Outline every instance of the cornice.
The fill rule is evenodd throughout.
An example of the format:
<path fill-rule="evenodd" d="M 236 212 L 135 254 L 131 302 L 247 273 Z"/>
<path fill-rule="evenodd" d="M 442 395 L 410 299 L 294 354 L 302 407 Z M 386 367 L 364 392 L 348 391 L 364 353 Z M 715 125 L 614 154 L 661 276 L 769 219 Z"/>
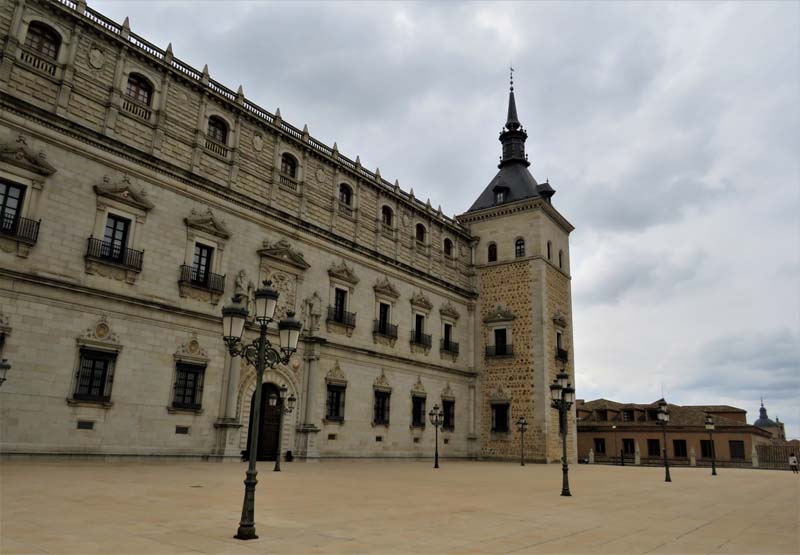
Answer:
<path fill-rule="evenodd" d="M 560 212 L 544 199 L 539 197 L 535 198 L 524 199 L 479 210 L 472 212 L 468 212 L 457 216 L 458 221 L 465 224 L 492 219 L 530 210 L 540 209 L 549 215 L 554 221 L 558 225 L 568 234 L 575 229 L 573 225 L 560 214 Z"/>

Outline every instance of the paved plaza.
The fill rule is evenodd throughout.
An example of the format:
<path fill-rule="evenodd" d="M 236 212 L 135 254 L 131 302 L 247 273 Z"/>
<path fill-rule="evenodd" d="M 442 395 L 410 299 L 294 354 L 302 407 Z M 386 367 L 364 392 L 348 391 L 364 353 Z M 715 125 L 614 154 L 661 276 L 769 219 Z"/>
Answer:
<path fill-rule="evenodd" d="M 722 468 L 716 478 L 706 468 L 673 468 L 673 483 L 664 484 L 662 468 L 575 465 L 570 473 L 573 498 L 560 497 L 560 466 L 487 462 L 443 461 L 440 469 L 432 470 L 430 462 L 370 461 L 338 461 L 315 464 L 285 463 L 281 473 L 273 473 L 271 463 L 261 463 L 256 501 L 258 540 L 243 542 L 233 539 L 240 515 L 245 464 L 186 462 L 111 462 L 6 460 L 1 462 L 1 553 L 629 553 L 799 553 L 798 508 L 800 497 L 800 477 L 789 472 Z"/>

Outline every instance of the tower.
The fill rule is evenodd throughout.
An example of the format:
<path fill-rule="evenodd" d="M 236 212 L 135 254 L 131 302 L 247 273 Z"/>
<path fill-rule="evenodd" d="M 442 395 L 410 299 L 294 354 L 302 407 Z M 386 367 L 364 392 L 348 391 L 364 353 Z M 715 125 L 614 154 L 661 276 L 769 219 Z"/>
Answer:
<path fill-rule="evenodd" d="M 519 456 L 520 443 L 515 423 L 523 415 L 530 424 L 525 443 L 526 457 L 541 461 L 559 461 L 561 454 L 558 412 L 551 408 L 549 385 L 562 369 L 568 373 L 574 386 L 569 234 L 575 228 L 553 207 L 552 198 L 555 192 L 548 182 L 538 184 L 528 169 L 530 165 L 525 150 L 527 135 L 518 118 L 512 78 L 509 94 L 507 120 L 499 137 L 502 147 L 499 171 L 467 212 L 457 218 L 469 228 L 474 238 L 473 253 L 479 297 L 476 332 L 476 367 L 479 371 L 480 456 L 486 458 L 513 458 Z M 574 406 L 568 418 L 568 457 L 574 461 L 576 450 Z"/>

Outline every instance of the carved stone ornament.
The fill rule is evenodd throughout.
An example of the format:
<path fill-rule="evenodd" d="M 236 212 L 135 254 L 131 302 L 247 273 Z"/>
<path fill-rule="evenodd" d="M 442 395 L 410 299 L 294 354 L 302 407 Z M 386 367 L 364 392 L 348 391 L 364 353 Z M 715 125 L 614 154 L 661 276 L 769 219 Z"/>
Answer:
<path fill-rule="evenodd" d="M 89 63 L 92 68 L 97 69 L 101 69 L 105 63 L 105 55 L 103 51 L 96 44 L 92 44 L 89 54 Z"/>
<path fill-rule="evenodd" d="M 505 322 L 514 320 L 516 317 L 509 309 L 500 304 L 499 304 L 483 319 L 484 323 L 488 323 Z"/>
<path fill-rule="evenodd" d="M 10 321 L 8 316 L 0 312 L 0 336 L 7 337 L 11 334 L 12 329 L 10 325 Z M 3 346 L 0 342 L 0 348 Z"/>
<path fill-rule="evenodd" d="M 263 140 L 263 136 L 259 133 L 255 133 L 253 137 L 253 147 L 255 151 L 260 152 L 262 151 L 264 142 Z"/>
<path fill-rule="evenodd" d="M 142 189 L 138 191 L 134 189 L 129 178 L 126 174 L 119 182 L 112 183 L 110 177 L 106 175 L 103 179 L 103 183 L 94 186 L 94 191 L 98 196 L 119 202 L 140 210 L 146 213 L 155 206 L 147 197 L 147 193 Z"/>
<path fill-rule="evenodd" d="M 5 143 L 0 145 L 0 161 L 29 171 L 44 176 L 49 176 L 55 173 L 56 169 L 46 161 L 46 156 L 43 151 L 38 153 L 34 152 L 27 144 L 27 140 L 23 135 L 19 135 L 14 143 Z"/>
<path fill-rule="evenodd" d="M 388 382 L 386 377 L 385 372 L 382 368 L 381 373 L 375 380 L 373 386 L 374 390 L 389 392 L 391 392 L 392 388 Z"/>
<path fill-rule="evenodd" d="M 295 250 L 285 238 L 273 243 L 269 241 L 264 241 L 263 246 L 258 252 L 261 257 L 269 258 L 281 262 L 286 263 L 299 269 L 306 270 L 311 266 L 305 260 L 303 254 Z"/>
<path fill-rule="evenodd" d="M 337 385 L 347 386 L 347 380 L 343 372 L 340 367 L 338 360 L 337 360 L 332 368 L 328 372 L 326 375 L 326 383 Z"/>
<path fill-rule="evenodd" d="M 203 213 L 193 209 L 188 217 L 184 218 L 184 222 L 188 228 L 204 232 L 227 240 L 231 235 L 224 222 L 215 216 L 211 208 L 207 208 Z"/>
<path fill-rule="evenodd" d="M 512 399 L 503 389 L 502 385 L 498 384 L 491 392 L 490 397 L 491 402 L 508 402 Z"/>
<path fill-rule="evenodd" d="M 125 282 L 133 285 L 136 281 L 140 270 L 118 266 L 112 263 L 87 257 L 85 257 L 85 273 L 92 275 L 98 275 L 102 277 Z"/>
<path fill-rule="evenodd" d="M 567 320 L 560 310 L 556 309 L 553 316 L 553 321 L 555 325 L 564 328 L 566 328 L 568 324 Z"/>
<path fill-rule="evenodd" d="M 266 279 L 272 281 L 272 286 L 279 294 L 274 317 L 276 321 L 286 318 L 288 312 L 295 312 L 297 282 L 297 278 L 295 275 L 282 271 L 269 268 L 264 269 Z"/>
<path fill-rule="evenodd" d="M 441 316 L 455 320 L 457 320 L 460 318 L 460 314 L 453 304 L 448 300 L 444 305 L 440 307 L 440 312 Z"/>
<path fill-rule="evenodd" d="M 421 381 L 421 376 L 418 375 L 417 381 L 412 387 L 411 391 L 412 395 L 417 396 L 426 396 L 426 391 L 424 386 Z"/>
<path fill-rule="evenodd" d="M 400 295 L 400 294 L 396 287 L 393 283 L 389 281 L 388 277 L 384 276 L 384 277 L 378 279 L 373 288 L 376 294 L 378 294 L 397 299 Z"/>
<path fill-rule="evenodd" d="M 178 348 L 174 356 L 175 360 L 183 360 L 197 363 L 204 362 L 208 362 L 209 358 L 207 351 L 201 347 L 198 338 L 197 333 L 192 333 L 186 342 Z"/>
<path fill-rule="evenodd" d="M 119 339 L 112 329 L 107 318 L 104 314 L 95 324 L 89 327 L 81 334 L 76 339 L 79 346 L 87 346 L 100 350 L 117 352 L 122 349 Z"/>
<path fill-rule="evenodd" d="M 411 305 L 428 311 L 433 308 L 433 304 L 424 293 L 420 290 L 412 295 L 410 301 Z"/>
<path fill-rule="evenodd" d="M 441 394 L 441 398 L 444 400 L 454 400 L 455 396 L 452 390 L 449 382 L 447 382 L 446 385 L 445 389 L 443 390 Z"/>
<path fill-rule="evenodd" d="M 330 277 L 344 281 L 354 285 L 360 281 L 356 275 L 352 267 L 348 266 L 345 261 L 342 261 L 338 264 L 335 263 L 329 268 L 328 273 Z"/>
<path fill-rule="evenodd" d="M 303 300 L 303 313 L 306 325 L 305 330 L 309 333 L 311 333 L 318 330 L 322 312 L 322 300 L 318 293 L 315 290 L 312 295 Z"/>
<path fill-rule="evenodd" d="M 318 168 L 316 172 L 316 179 L 318 183 L 323 184 L 325 183 L 325 173 L 323 169 L 322 168 Z"/>

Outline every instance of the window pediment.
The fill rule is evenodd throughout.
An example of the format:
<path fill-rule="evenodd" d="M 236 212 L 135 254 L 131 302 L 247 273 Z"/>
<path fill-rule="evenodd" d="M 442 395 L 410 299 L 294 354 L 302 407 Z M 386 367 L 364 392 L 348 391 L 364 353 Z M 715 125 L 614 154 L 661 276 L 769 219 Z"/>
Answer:
<path fill-rule="evenodd" d="M 347 381 L 346 377 L 340 367 L 338 360 L 337 360 L 332 368 L 328 372 L 326 375 L 326 383 L 331 384 L 345 386 L 347 385 Z"/>
<path fill-rule="evenodd" d="M 27 141 L 23 135 L 19 135 L 14 143 L 5 143 L 0 146 L 0 161 L 29 171 L 38 175 L 47 176 L 51 175 L 58 170 L 47 162 L 45 153 L 41 151 L 37 153 L 27 145 Z"/>
<path fill-rule="evenodd" d="M 208 207 L 205 213 L 201 213 L 193 209 L 188 217 L 184 218 L 184 222 L 189 228 L 205 232 L 223 239 L 228 239 L 230 236 L 230 232 L 227 228 L 222 220 L 218 219 Z"/>
<path fill-rule="evenodd" d="M 385 375 L 385 372 L 382 368 L 380 376 L 379 376 L 374 380 L 373 387 L 375 391 L 391 392 L 392 388 L 387 379 Z"/>
<path fill-rule="evenodd" d="M 399 291 L 393 283 L 389 281 L 388 277 L 384 276 L 384 277 L 378 279 L 376 283 L 373 288 L 376 294 L 380 294 L 389 297 L 397 299 L 400 295 Z"/>
<path fill-rule="evenodd" d="M 353 285 L 357 284 L 360 280 L 356 275 L 352 267 L 348 266 L 345 261 L 342 261 L 338 264 L 334 264 L 329 268 L 328 273 L 330 277 L 342 280 Z"/>
<path fill-rule="evenodd" d="M 276 242 L 264 241 L 263 248 L 258 251 L 259 255 L 263 257 L 270 258 L 277 261 L 286 263 L 302 270 L 307 270 L 310 266 L 306 261 L 303 254 L 293 248 L 286 239 L 282 239 Z"/>
<path fill-rule="evenodd" d="M 441 394 L 441 398 L 444 400 L 454 400 L 455 396 L 453 392 L 449 382 L 447 382 L 446 385 L 445 389 L 443 390 Z"/>
<path fill-rule="evenodd" d="M 122 348 L 118 337 L 111 328 L 106 316 L 104 314 L 94 325 L 89 327 L 81 334 L 76 339 L 79 346 L 110 352 L 119 352 Z"/>
<path fill-rule="evenodd" d="M 209 357 L 206 349 L 202 348 L 199 343 L 197 333 L 192 333 L 188 340 L 178 348 L 174 356 L 175 360 L 204 365 L 208 363 Z"/>
<path fill-rule="evenodd" d="M 428 311 L 433 308 L 433 304 L 424 293 L 420 290 L 411 296 L 410 303 L 414 306 Z"/>
<path fill-rule="evenodd" d="M 454 320 L 458 320 L 460 318 L 460 314 L 453 304 L 448 300 L 440 309 L 440 315 L 444 317 L 450 318 Z"/>
<path fill-rule="evenodd" d="M 490 402 L 499 404 L 503 403 L 507 403 L 511 401 L 510 395 L 504 391 L 502 385 L 498 384 L 498 386 L 491 391 L 490 398 Z"/>
<path fill-rule="evenodd" d="M 516 317 L 510 310 L 502 305 L 498 304 L 484 319 L 483 322 L 488 324 L 490 323 L 505 322 L 514 320 Z"/>
<path fill-rule="evenodd" d="M 147 212 L 156 206 L 147 198 L 147 194 L 143 189 L 138 191 L 134 189 L 129 178 L 126 174 L 118 183 L 112 183 L 109 176 L 104 176 L 102 184 L 94 185 L 94 191 L 98 196 L 119 202 L 142 211 Z"/>
<path fill-rule="evenodd" d="M 563 328 L 567 328 L 568 323 L 566 318 L 560 310 L 556 310 L 553 315 L 553 321 L 555 325 Z"/>
<path fill-rule="evenodd" d="M 425 397 L 427 394 L 424 386 L 421 381 L 421 376 L 418 376 L 416 383 L 413 386 L 411 390 L 412 396 Z"/>

